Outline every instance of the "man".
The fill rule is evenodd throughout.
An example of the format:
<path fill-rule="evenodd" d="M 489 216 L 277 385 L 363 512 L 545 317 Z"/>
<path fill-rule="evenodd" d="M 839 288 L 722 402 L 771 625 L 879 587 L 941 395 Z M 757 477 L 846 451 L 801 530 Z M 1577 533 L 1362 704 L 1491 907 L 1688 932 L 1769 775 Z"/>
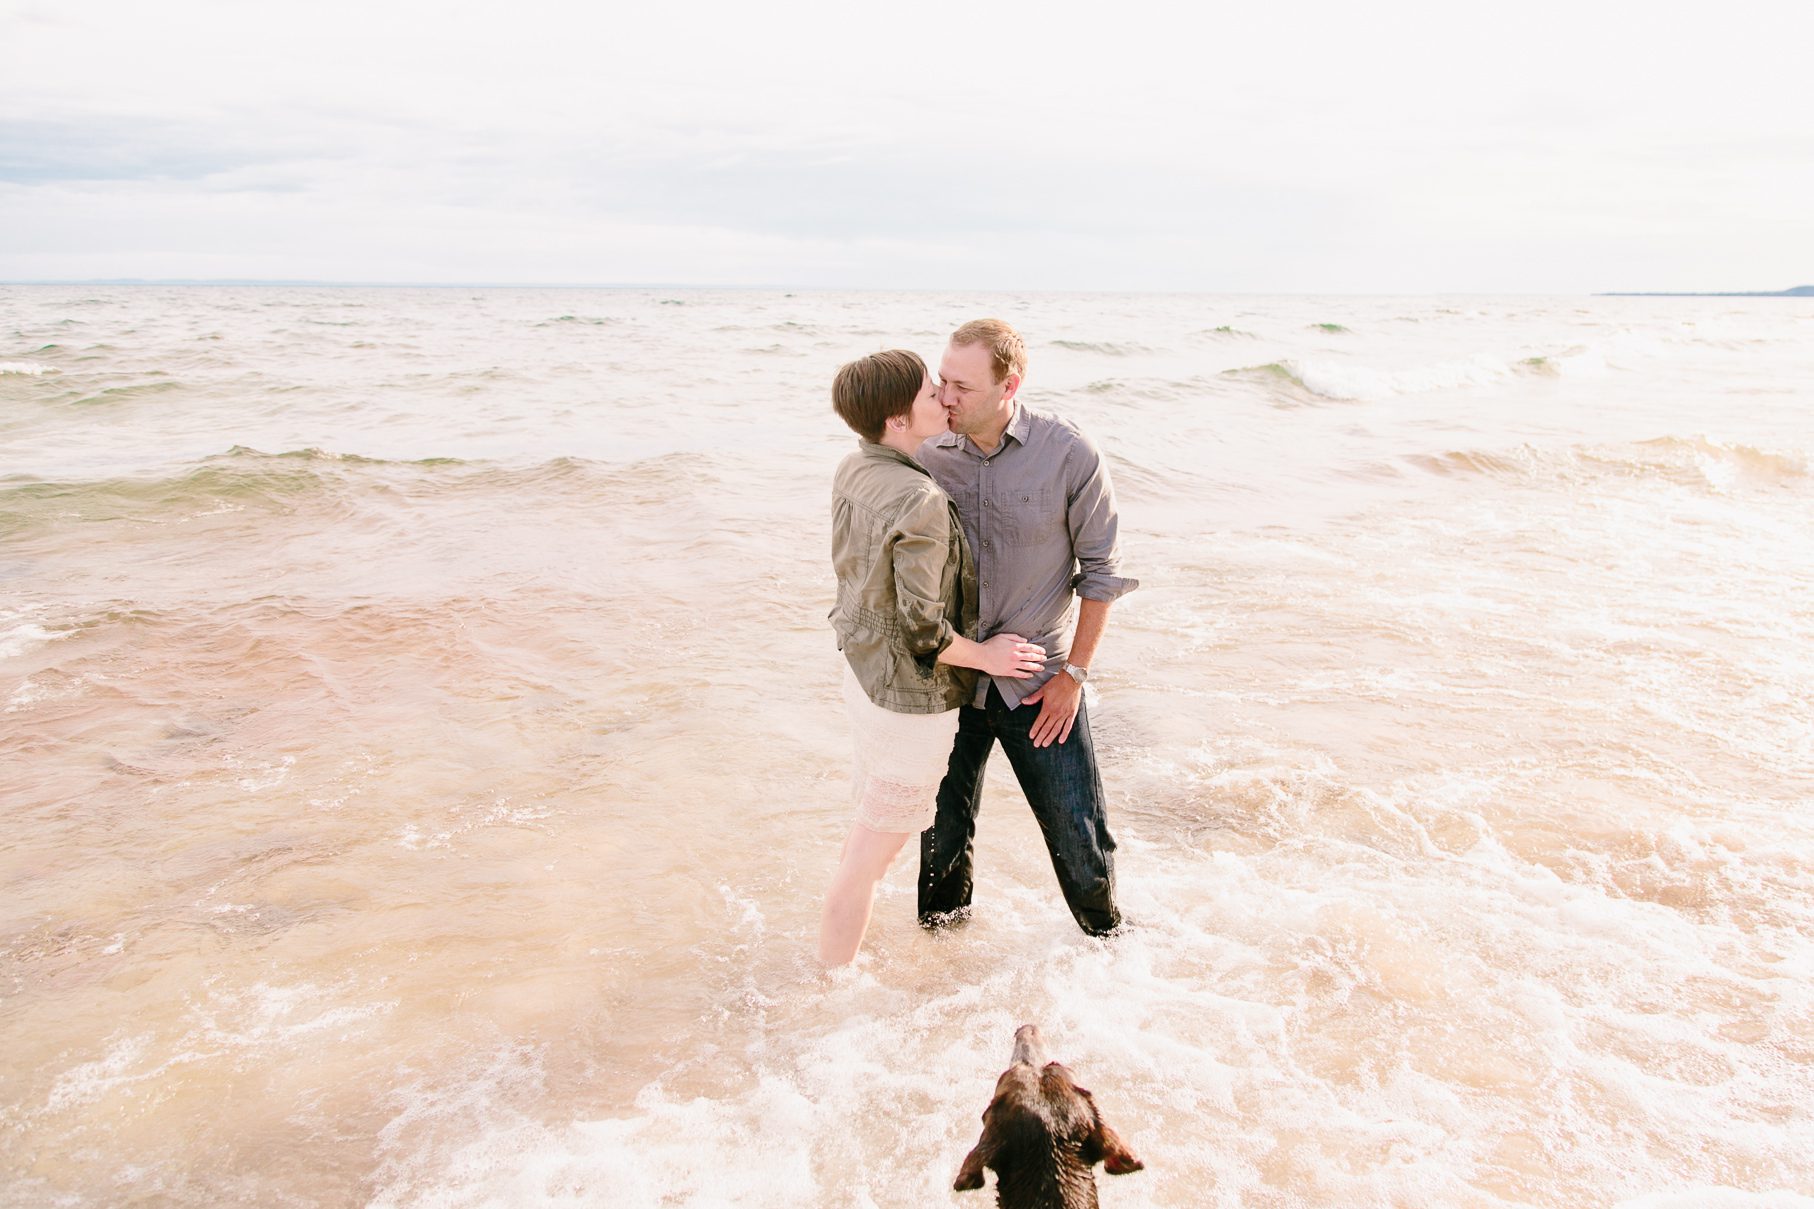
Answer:
<path fill-rule="evenodd" d="M 923 926 L 934 927 L 968 912 L 972 897 L 972 846 L 987 757 L 999 740 L 1042 830 L 1065 899 L 1080 928 L 1100 936 L 1121 923 L 1114 895 L 1113 848 L 1082 690 L 1113 601 L 1139 584 L 1118 574 L 1117 515 L 1106 465 L 1094 444 L 1070 421 L 1022 405 L 1016 397 L 1027 367 L 1024 343 L 1011 326 L 994 318 L 966 323 L 955 332 L 940 364 L 940 401 L 948 410 L 950 433 L 928 439 L 918 458 L 955 502 L 977 566 L 980 634 L 1018 633 L 1048 651 L 1045 668 L 1030 680 L 979 678 L 975 697 L 960 709 L 958 734 L 939 793 L 935 823 L 922 834 L 918 913 Z M 1072 633 L 1073 596 L 1081 597 Z"/>

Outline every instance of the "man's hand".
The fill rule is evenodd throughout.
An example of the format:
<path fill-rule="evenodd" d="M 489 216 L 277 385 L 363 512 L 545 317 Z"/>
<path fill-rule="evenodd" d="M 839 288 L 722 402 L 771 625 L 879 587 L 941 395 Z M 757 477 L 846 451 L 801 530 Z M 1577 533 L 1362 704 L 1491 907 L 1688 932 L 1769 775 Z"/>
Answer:
<path fill-rule="evenodd" d="M 1040 704 L 1040 712 L 1031 729 L 1030 735 L 1035 747 L 1043 747 L 1055 742 L 1063 744 L 1070 735 L 1081 701 L 1082 687 L 1068 674 L 1061 670 L 1038 689 L 1023 699 L 1022 704 Z"/>

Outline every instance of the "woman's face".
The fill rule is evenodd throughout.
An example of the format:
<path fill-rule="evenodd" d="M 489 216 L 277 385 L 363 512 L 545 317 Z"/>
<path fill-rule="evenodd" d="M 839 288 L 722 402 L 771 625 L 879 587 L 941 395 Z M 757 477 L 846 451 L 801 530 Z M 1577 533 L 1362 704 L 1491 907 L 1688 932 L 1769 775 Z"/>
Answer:
<path fill-rule="evenodd" d="M 907 415 L 907 426 L 905 435 L 917 443 L 948 431 L 947 414 L 939 399 L 938 393 L 929 375 L 924 378 L 920 391 Z"/>

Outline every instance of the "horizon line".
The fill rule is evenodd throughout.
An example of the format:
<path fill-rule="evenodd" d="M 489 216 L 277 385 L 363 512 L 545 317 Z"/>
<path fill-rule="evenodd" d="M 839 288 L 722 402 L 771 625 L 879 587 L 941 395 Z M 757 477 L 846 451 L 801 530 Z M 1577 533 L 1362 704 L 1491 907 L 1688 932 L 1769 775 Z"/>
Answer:
<path fill-rule="evenodd" d="M 356 280 L 291 278 L 105 278 L 60 278 L 0 279 L 0 288 L 20 286 L 288 287 L 344 289 L 597 289 L 730 290 L 812 292 L 991 293 L 1053 294 L 1066 293 L 1103 294 L 1195 294 L 1239 296 L 1345 296 L 1368 297 L 1455 295 L 1466 296 L 1593 296 L 1584 291 L 1487 291 L 1456 289 L 1408 291 L 1314 290 L 1219 290 L 1204 288 L 1145 289 L 1118 287 L 1048 287 L 838 286 L 779 283 L 733 283 L 641 281 L 596 282 Z"/>
<path fill-rule="evenodd" d="M 690 291 L 839 292 L 1081 294 L 1190 294 L 1236 296 L 1345 296 L 1368 297 L 1417 296 L 1623 297 L 1802 297 L 1814 295 L 1814 285 L 1802 285 L 1780 290 L 1699 290 L 1485 291 L 1458 289 L 1407 291 L 1152 289 L 1097 287 L 1078 288 L 836 286 L 777 283 L 729 283 L 649 281 L 589 282 L 355 280 L 291 278 L 160 278 L 106 277 L 102 278 L 45 278 L 0 280 L 0 287 L 85 286 L 145 287 L 381 289 L 662 290 Z"/>

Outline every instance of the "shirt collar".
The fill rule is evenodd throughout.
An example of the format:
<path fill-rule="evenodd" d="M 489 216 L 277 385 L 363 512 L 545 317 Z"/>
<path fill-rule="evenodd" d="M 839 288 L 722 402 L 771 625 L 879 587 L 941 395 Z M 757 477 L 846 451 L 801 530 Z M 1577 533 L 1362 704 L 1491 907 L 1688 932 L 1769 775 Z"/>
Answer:
<path fill-rule="evenodd" d="M 1004 431 L 1004 439 L 1011 436 L 1018 444 L 1025 445 L 1029 425 L 1026 409 L 1016 400 L 1013 405 L 1013 411 L 1009 422 Z"/>
<path fill-rule="evenodd" d="M 990 454 L 986 455 L 968 438 L 957 433 L 948 432 L 929 439 L 929 444 L 942 448 L 961 448 L 979 457 L 992 456 L 1002 450 L 1000 445 Z M 1015 400 L 1009 422 L 1004 431 L 1004 441 L 1011 436 L 1017 444 L 1025 445 L 1029 424 L 1026 409 Z"/>

